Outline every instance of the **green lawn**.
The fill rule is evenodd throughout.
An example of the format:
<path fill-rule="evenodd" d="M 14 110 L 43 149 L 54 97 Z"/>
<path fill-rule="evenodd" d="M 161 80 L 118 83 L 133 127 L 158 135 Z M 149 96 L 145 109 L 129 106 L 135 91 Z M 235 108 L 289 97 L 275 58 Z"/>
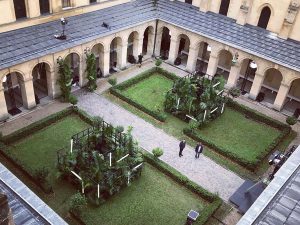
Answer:
<path fill-rule="evenodd" d="M 55 166 L 57 155 L 57 150 L 69 144 L 71 136 L 76 133 L 90 126 L 83 121 L 77 116 L 74 115 L 70 115 L 43 129 L 31 135 L 12 144 L 10 150 L 27 168 L 31 168 L 33 170 L 45 167 L 49 168 L 51 171 Z"/>
<path fill-rule="evenodd" d="M 187 189 L 181 186 L 159 171 L 147 163 L 143 170 L 142 175 L 139 179 L 133 182 L 132 185 L 123 190 L 117 195 L 98 208 L 88 208 L 82 216 L 83 220 L 86 224 L 93 225 L 103 224 L 108 225 L 122 225 L 126 224 L 135 225 L 151 225 L 180 224 L 185 224 L 186 216 L 190 209 L 200 210 L 204 207 L 205 203 L 204 201 Z"/>
<path fill-rule="evenodd" d="M 165 97 L 165 93 L 172 88 L 173 81 L 157 73 L 155 73 L 148 78 L 143 80 L 140 82 L 130 87 L 123 91 L 122 90 L 123 94 L 131 99 L 147 108 L 152 110 L 155 109 L 155 111 L 163 111 L 164 109 L 163 105 Z"/>
<path fill-rule="evenodd" d="M 204 137 L 209 139 L 217 145 L 222 147 L 228 150 L 235 155 L 253 162 L 257 161 L 256 157 L 263 153 L 264 150 L 271 144 L 274 139 L 280 135 L 280 131 L 267 125 L 248 119 L 241 113 L 236 111 L 231 108 L 227 107 L 224 114 L 201 129 L 197 131 L 200 135 Z"/>

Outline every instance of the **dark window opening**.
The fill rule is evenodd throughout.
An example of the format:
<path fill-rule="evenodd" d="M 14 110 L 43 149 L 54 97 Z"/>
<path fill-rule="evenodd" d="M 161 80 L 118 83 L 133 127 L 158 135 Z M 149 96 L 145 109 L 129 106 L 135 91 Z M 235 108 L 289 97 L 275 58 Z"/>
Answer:
<path fill-rule="evenodd" d="M 230 3 L 230 0 L 222 0 L 221 3 L 220 7 L 219 14 L 227 16 Z"/>
<path fill-rule="evenodd" d="M 62 0 L 62 8 L 72 7 L 71 6 L 71 0 Z"/>
<path fill-rule="evenodd" d="M 96 0 L 90 0 L 90 4 L 96 3 L 98 1 Z"/>
<path fill-rule="evenodd" d="M 194 0 L 185 0 L 185 3 L 192 4 L 192 1 Z"/>
<path fill-rule="evenodd" d="M 40 6 L 40 13 L 42 14 L 46 14 L 50 13 L 49 0 L 39 0 Z"/>
<path fill-rule="evenodd" d="M 271 13 L 271 12 L 270 8 L 266 6 L 266 7 L 263 8 L 261 12 L 260 19 L 259 17 L 258 25 L 256 26 L 266 29 L 267 27 L 270 19 Z"/>
<path fill-rule="evenodd" d="M 27 17 L 26 14 L 26 9 L 25 0 L 13 0 L 15 12 L 16 19 L 26 18 Z"/>

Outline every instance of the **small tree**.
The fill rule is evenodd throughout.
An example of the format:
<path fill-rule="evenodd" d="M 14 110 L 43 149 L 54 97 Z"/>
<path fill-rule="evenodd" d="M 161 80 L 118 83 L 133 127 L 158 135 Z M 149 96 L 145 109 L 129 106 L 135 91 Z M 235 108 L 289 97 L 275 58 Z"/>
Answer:
<path fill-rule="evenodd" d="M 73 105 L 76 105 L 78 102 L 78 100 L 76 96 L 71 94 L 69 98 L 69 102 Z"/>
<path fill-rule="evenodd" d="M 72 196 L 71 197 L 69 203 L 69 209 L 72 213 L 77 214 L 81 214 L 82 209 L 87 206 L 87 200 L 85 196 L 80 193 L 77 193 Z"/>
<path fill-rule="evenodd" d="M 111 86 L 115 86 L 117 83 L 117 79 L 115 78 L 110 78 L 109 77 L 108 82 Z"/>
<path fill-rule="evenodd" d="M 290 116 L 286 118 L 286 123 L 290 125 L 291 126 L 297 123 L 297 118 L 293 116 Z"/>
<path fill-rule="evenodd" d="M 160 59 L 156 59 L 155 63 L 156 67 L 160 67 L 161 63 L 162 65 L 162 60 Z"/>
<path fill-rule="evenodd" d="M 49 174 L 49 170 L 46 168 L 44 167 L 40 169 L 36 169 L 35 172 L 34 176 L 36 180 L 40 183 L 46 184 L 45 183 L 47 182 L 47 178 Z"/>
<path fill-rule="evenodd" d="M 96 58 L 94 54 L 95 53 L 91 53 L 87 52 L 86 55 L 86 63 L 87 67 L 86 70 L 88 82 L 88 90 L 92 92 L 93 91 L 97 88 L 96 79 L 97 79 L 96 66 Z"/>
<path fill-rule="evenodd" d="M 231 94 L 232 98 L 234 98 L 239 97 L 241 93 L 240 89 L 233 87 L 234 88 L 230 88 L 229 93 L 230 96 Z"/>
<path fill-rule="evenodd" d="M 62 95 L 63 101 L 69 101 L 71 90 L 72 79 L 71 74 L 71 69 L 66 60 L 62 59 L 58 59 L 57 61 L 59 65 L 59 70 L 58 72 L 60 76 L 59 75 L 58 83 L 60 87 Z"/>
<path fill-rule="evenodd" d="M 157 147 L 158 148 L 154 148 L 152 151 L 153 154 L 155 158 L 158 158 L 163 155 L 164 152 L 163 151 L 161 148 Z"/>

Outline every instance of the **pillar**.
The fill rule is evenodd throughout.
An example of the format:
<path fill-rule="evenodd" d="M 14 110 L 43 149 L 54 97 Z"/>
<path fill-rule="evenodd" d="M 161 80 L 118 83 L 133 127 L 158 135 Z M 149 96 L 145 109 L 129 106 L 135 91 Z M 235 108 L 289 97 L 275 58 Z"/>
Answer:
<path fill-rule="evenodd" d="M 50 5 L 52 8 L 52 12 L 54 13 L 58 12 L 62 10 L 62 1 L 60 0 L 51 0 L 51 4 Z"/>
<path fill-rule="evenodd" d="M 279 111 L 281 111 L 281 110 L 284 105 L 284 103 L 289 92 L 290 88 L 290 86 L 282 82 L 277 94 L 276 98 L 273 105 L 273 108 Z"/>
<path fill-rule="evenodd" d="M 207 71 L 206 73 L 211 76 L 214 76 L 216 74 L 218 65 L 218 56 L 211 53 L 208 64 Z"/>
<path fill-rule="evenodd" d="M 189 49 L 189 53 L 188 58 L 186 69 L 187 71 L 191 72 L 195 71 L 197 60 L 198 55 L 199 51 L 199 48 L 194 48 L 190 47 Z"/>
<path fill-rule="evenodd" d="M 109 73 L 110 67 L 110 50 L 104 50 L 103 55 L 103 75 L 104 77 L 108 75 L 109 75 L 110 71 Z"/>
<path fill-rule="evenodd" d="M 161 31 L 157 33 L 156 38 L 155 52 L 155 56 L 160 56 L 161 47 L 162 37 L 162 29 Z"/>
<path fill-rule="evenodd" d="M 200 4 L 200 8 L 199 6 L 200 11 L 205 12 L 209 11 L 210 10 L 210 6 L 211 0 L 202 0 Z"/>
<path fill-rule="evenodd" d="M 123 43 L 123 45 L 121 47 L 121 52 L 118 52 L 118 59 L 119 57 L 119 53 L 120 55 L 120 65 L 119 65 L 121 69 L 125 69 L 127 65 L 127 55 L 128 41 L 125 42 L 127 43 Z"/>
<path fill-rule="evenodd" d="M 24 80 L 26 81 L 21 81 L 19 82 L 21 90 L 22 96 L 23 104 L 25 108 L 30 109 L 34 108 L 36 105 L 35 97 L 34 92 L 33 81 L 31 77 L 30 79 Z"/>
<path fill-rule="evenodd" d="M 154 34 L 151 32 L 149 32 L 148 35 L 147 51 L 147 55 L 151 55 L 153 54 L 154 44 Z"/>
<path fill-rule="evenodd" d="M 178 55 L 179 44 L 177 39 L 171 37 L 170 49 L 169 50 L 168 62 L 172 64 L 174 64 L 174 62 Z"/>
<path fill-rule="evenodd" d="M 4 94 L 4 90 L 1 86 L 0 91 L 0 121 L 2 121 L 6 120 L 9 116 L 7 109 L 7 107 L 5 98 Z"/>
<path fill-rule="evenodd" d="M 82 87 L 86 86 L 88 82 L 88 80 L 86 74 L 86 58 L 85 54 L 82 54 L 80 58 L 79 73 L 79 86 Z"/>
<path fill-rule="evenodd" d="M 138 59 L 138 55 L 142 54 L 143 52 L 143 40 L 144 38 L 142 37 L 136 40 L 137 44 L 137 45 L 134 56 L 137 58 L 135 59 Z"/>
<path fill-rule="evenodd" d="M 234 66 L 231 66 L 231 68 L 228 79 L 226 86 L 227 88 L 231 88 L 236 86 L 237 81 L 240 75 L 240 71 L 241 67 L 240 68 L 240 63 L 237 62 Z"/>
<path fill-rule="evenodd" d="M 31 18 L 32 18 L 40 16 L 40 7 L 39 0 L 31 0 L 29 5 L 28 3 L 26 6 L 28 10 L 28 17 Z"/>
<path fill-rule="evenodd" d="M 256 98 L 260 91 L 264 80 L 264 75 L 259 74 L 261 73 L 256 73 L 254 79 L 249 95 L 249 98 L 253 100 L 256 100 Z"/>

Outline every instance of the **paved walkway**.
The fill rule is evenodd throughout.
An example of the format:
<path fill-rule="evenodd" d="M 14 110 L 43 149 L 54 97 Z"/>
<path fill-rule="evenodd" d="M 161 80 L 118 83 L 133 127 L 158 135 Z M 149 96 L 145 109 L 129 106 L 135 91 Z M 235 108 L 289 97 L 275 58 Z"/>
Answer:
<path fill-rule="evenodd" d="M 133 135 L 138 141 L 141 147 L 150 152 L 153 148 L 158 147 L 164 149 L 164 154 L 161 159 L 188 177 L 192 180 L 211 192 L 218 193 L 223 200 L 228 201 L 230 197 L 243 182 L 244 180 L 232 172 L 224 168 L 205 156 L 201 155 L 200 159 L 194 159 L 194 150 L 188 145 L 182 154 L 185 155 L 181 158 L 178 157 L 178 148 L 179 140 L 178 140 L 135 115 L 120 107 L 114 104 L 102 96 L 93 93 L 81 92 L 76 93 L 79 101 L 78 106 L 93 116 L 101 116 L 106 121 L 115 126 L 117 125 L 121 125 L 125 127 L 133 126 Z"/>
<path fill-rule="evenodd" d="M 28 221 L 20 221 L 16 221 L 16 224 L 28 225 L 31 224 L 40 224 L 63 225 L 67 225 L 67 223 L 59 216 L 46 204 L 35 194 L 22 182 L 13 174 L 5 167 L 0 163 L 0 180 L 7 186 L 6 190 L 10 189 L 10 193 L 13 193 L 23 200 L 26 203 L 21 203 L 24 205 L 18 207 L 26 207 L 27 213 L 19 209 L 18 208 L 19 212 L 23 212 L 24 216 L 28 216 Z M 17 218 L 17 215 L 14 215 L 14 210 L 12 207 L 12 212 L 15 218 Z M 42 217 L 39 221 L 35 221 L 34 218 L 38 219 Z M 31 214 L 32 217 L 30 218 L 30 212 L 34 212 L 35 212 Z M 41 216 L 37 216 L 35 217 L 35 213 Z M 20 217 L 19 220 L 25 219 Z"/>

